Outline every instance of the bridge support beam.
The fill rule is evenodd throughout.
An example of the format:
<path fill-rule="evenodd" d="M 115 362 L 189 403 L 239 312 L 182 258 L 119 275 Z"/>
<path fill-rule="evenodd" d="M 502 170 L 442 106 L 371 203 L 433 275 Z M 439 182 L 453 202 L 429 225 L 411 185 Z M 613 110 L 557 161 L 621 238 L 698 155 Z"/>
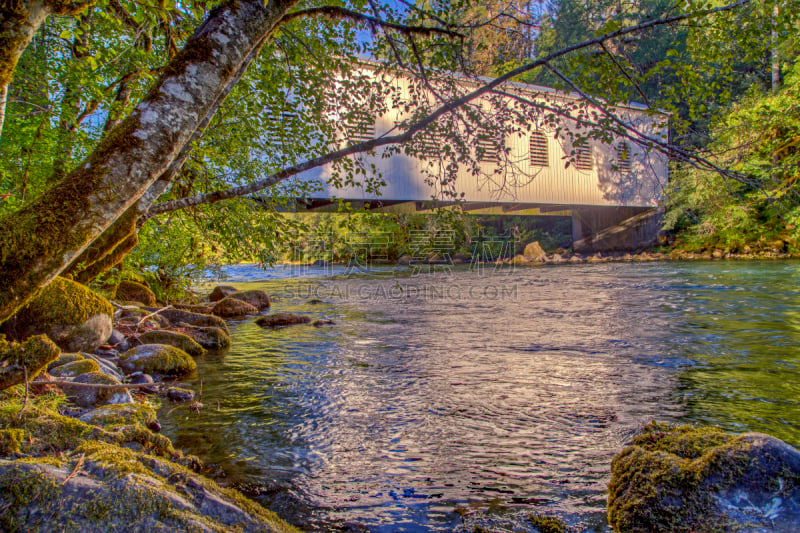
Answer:
<path fill-rule="evenodd" d="M 577 207 L 572 210 L 573 249 L 577 252 L 585 253 L 639 250 L 657 244 L 663 213 L 662 208 L 622 207 Z"/>

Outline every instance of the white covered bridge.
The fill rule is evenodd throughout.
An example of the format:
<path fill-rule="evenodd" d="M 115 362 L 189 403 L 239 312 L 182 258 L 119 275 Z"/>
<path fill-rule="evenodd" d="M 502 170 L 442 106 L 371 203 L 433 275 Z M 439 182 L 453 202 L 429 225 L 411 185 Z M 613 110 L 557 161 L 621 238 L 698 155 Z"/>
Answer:
<path fill-rule="evenodd" d="M 473 147 L 479 173 L 466 166 L 459 168 L 456 179 L 448 186 L 466 211 L 481 214 L 572 215 L 575 250 L 591 251 L 634 249 L 654 242 L 659 228 L 658 204 L 668 179 L 668 160 L 662 153 L 635 144 L 628 138 L 611 138 L 604 141 L 586 139 L 573 145 L 565 130 L 579 128 L 578 123 L 569 118 L 560 118 L 559 123 L 535 121 L 505 139 L 506 151 L 475 136 Z M 338 199 L 384 211 L 426 211 L 434 198 L 445 201 L 434 176 L 438 150 L 446 140 L 429 135 L 420 155 L 397 154 L 387 157 L 362 155 L 367 167 L 374 165 L 386 183 L 379 195 L 363 186 L 334 187 L 328 183 L 334 169 L 328 165 L 302 174 L 301 180 L 321 183 L 321 189 L 309 195 L 305 207 L 314 210 L 332 209 Z M 558 106 L 586 117 L 599 116 L 600 111 L 574 95 L 536 86 L 514 84 L 513 90 L 548 107 Z M 633 104 L 614 108 L 613 112 L 622 122 L 651 137 L 666 140 L 666 116 L 660 113 L 653 114 L 643 107 Z M 372 121 L 363 121 L 351 128 L 350 143 L 397 132 L 397 124 L 404 118 L 399 112 L 392 111 Z M 393 83 L 403 85 L 401 78 Z"/>

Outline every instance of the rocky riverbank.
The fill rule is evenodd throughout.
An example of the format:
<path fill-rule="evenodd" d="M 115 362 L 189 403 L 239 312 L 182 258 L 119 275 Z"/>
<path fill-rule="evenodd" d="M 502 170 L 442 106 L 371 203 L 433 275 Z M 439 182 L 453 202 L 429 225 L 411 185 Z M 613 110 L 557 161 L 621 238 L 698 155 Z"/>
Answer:
<path fill-rule="evenodd" d="M 204 531 L 296 531 L 293 527 L 232 489 L 224 488 L 199 474 L 202 468 L 198 458 L 181 454 L 160 431 L 155 409 L 163 402 L 190 402 L 191 409 L 203 408 L 194 391 L 172 386 L 171 379 L 189 374 L 197 368 L 193 358 L 231 343 L 224 318 L 242 318 L 269 310 L 269 297 L 262 291 L 239 292 L 229 287 L 218 287 L 208 302 L 198 305 L 155 307 L 156 298 L 145 285 L 127 281 L 119 284 L 111 301 L 72 281 L 58 277 L 13 318 L 3 325 L 0 340 L 0 422 L 0 529 L 7 531 L 140 531 L 158 529 Z"/>
<path fill-rule="evenodd" d="M 293 531 L 292 527 L 232 489 L 221 487 L 203 476 L 200 461 L 177 450 L 160 431 L 155 409 L 163 402 L 183 402 L 196 411 L 204 408 L 195 391 L 174 386 L 174 380 L 195 371 L 195 357 L 231 342 L 224 317 L 251 320 L 265 328 L 314 326 L 308 316 L 272 312 L 270 297 L 262 291 L 238 291 L 233 287 L 217 286 L 205 302 L 160 307 L 146 285 L 123 282 L 109 300 L 69 280 L 57 279 L 2 329 L 11 340 L 0 340 L 0 528 L 9 531 L 106 531 L 110 530 Z M 618 532 L 731 530 L 744 531 L 791 531 L 791 524 L 800 519 L 800 452 L 775 438 L 757 434 L 732 435 L 713 428 L 700 429 L 652 424 L 644 428 L 612 462 L 609 490 L 609 521 Z M 569 525 L 554 517 L 530 514 L 509 516 L 465 512 L 461 531 L 569 531 Z"/>

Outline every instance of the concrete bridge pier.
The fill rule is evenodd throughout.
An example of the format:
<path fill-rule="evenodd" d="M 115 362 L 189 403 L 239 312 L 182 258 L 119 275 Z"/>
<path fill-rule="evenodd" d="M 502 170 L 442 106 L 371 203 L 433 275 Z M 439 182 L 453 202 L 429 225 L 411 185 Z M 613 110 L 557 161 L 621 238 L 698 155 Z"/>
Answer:
<path fill-rule="evenodd" d="M 650 207 L 596 207 L 576 207 L 572 209 L 573 248 L 576 252 L 587 253 L 621 251 L 635 251 L 657 244 L 663 216 L 663 209 Z"/>

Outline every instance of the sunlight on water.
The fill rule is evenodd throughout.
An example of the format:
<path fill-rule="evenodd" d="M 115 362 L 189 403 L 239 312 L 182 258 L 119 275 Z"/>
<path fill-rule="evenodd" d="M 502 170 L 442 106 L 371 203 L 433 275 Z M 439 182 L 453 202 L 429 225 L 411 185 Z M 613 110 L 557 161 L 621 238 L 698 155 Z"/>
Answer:
<path fill-rule="evenodd" d="M 545 267 L 479 273 L 466 271 L 397 277 L 390 268 L 375 275 L 348 277 L 345 269 L 278 269 L 268 272 L 248 266 L 230 268 L 231 283 L 241 288 L 262 288 L 275 297 L 273 311 L 295 312 L 336 321 L 331 327 L 298 326 L 276 331 L 262 330 L 251 319 L 230 323 L 233 348 L 201 358 L 194 387 L 202 380 L 203 411 L 192 414 L 185 406 L 165 405 L 160 416 L 166 433 L 181 448 L 202 458 L 223 481 L 233 481 L 294 523 L 311 530 L 450 531 L 462 521 L 455 509 L 527 510 L 560 515 L 584 530 L 605 531 L 605 493 L 610 461 L 639 424 L 652 420 L 715 423 L 733 431 L 762 430 L 799 445 L 800 263 L 710 263 L 611 264 Z"/>

